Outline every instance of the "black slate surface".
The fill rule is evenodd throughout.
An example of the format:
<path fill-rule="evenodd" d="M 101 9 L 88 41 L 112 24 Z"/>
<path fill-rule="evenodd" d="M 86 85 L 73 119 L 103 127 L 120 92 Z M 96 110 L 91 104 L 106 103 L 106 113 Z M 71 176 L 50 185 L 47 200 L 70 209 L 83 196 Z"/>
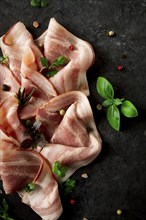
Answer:
<path fill-rule="evenodd" d="M 17 0 L 13 1 L 7 0 L 4 1 L 0 0 L 0 36 L 4 34 L 12 25 L 18 21 L 22 21 L 31 33 L 36 37 L 40 35 L 47 28 L 50 17 L 54 17 L 65 27 L 75 35 L 89 42 L 93 47 L 95 51 L 95 63 L 92 68 L 88 71 L 88 78 L 91 94 L 89 98 L 93 110 L 96 123 L 103 140 L 103 148 L 101 153 L 97 159 L 91 164 L 78 170 L 72 177 L 77 180 L 77 186 L 72 196 L 76 200 L 76 204 L 72 207 L 69 203 L 68 198 L 62 196 L 64 211 L 59 220 L 81 220 L 85 217 L 90 220 L 146 220 L 146 210 L 145 206 L 146 202 L 146 72 L 146 61 L 145 57 L 146 53 L 146 19 L 145 15 L 146 9 L 146 0 L 140 0 L 80 0 L 72 1 L 48 0 L 49 4 L 48 8 L 34 8 L 30 6 L 30 0 L 24 1 Z M 96 91 L 96 80 L 99 75 L 107 78 L 114 86 L 117 96 L 125 97 L 133 102 L 137 106 L 139 113 L 139 117 L 131 119 L 122 118 L 121 132 L 117 132 L 112 129 L 107 122 L 105 112 L 96 110 L 96 105 L 102 101 Z M 41 220 L 28 206 L 22 204 L 17 195 L 10 195 L 0 194 L 0 200 L 5 197 L 10 206 L 10 210 L 11 216 L 18 220 Z M 111 30 L 116 31 L 116 36 L 111 38 L 105 34 Z M 40 28 L 36 29 L 31 25 L 35 19 L 40 23 Z M 89 178 L 87 179 L 81 178 L 81 173 L 88 172 Z M 116 213 L 117 208 L 123 210 L 122 216 L 118 216 Z M 125 70 L 121 71 L 116 70 L 118 65 L 123 65 Z M 126 54 L 127 58 L 122 58 L 122 54 Z"/>

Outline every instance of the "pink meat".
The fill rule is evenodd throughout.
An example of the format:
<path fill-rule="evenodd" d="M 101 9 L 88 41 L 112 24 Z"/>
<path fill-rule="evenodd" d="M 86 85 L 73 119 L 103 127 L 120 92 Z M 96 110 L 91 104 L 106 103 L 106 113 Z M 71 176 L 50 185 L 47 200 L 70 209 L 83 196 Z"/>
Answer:
<path fill-rule="evenodd" d="M 89 95 L 89 91 L 88 84 L 86 76 L 87 71 L 94 61 L 94 53 L 93 49 L 91 45 L 85 41 L 75 36 L 68 31 L 62 26 L 53 18 L 50 21 L 47 33 L 46 34 L 44 42 L 44 54 L 47 59 L 51 62 L 52 62 L 57 58 L 62 55 L 66 57 L 70 60 L 68 64 L 63 68 L 54 76 L 49 78 L 50 81 L 56 90 L 59 94 L 66 93 L 64 92 L 75 90 L 79 90 L 83 92 L 87 95 Z M 74 50 L 70 50 L 70 45 L 74 45 Z"/>
<path fill-rule="evenodd" d="M 65 180 L 71 175 L 79 168 L 88 164 L 92 161 L 97 157 L 101 150 L 101 139 L 96 127 L 93 117 L 92 111 L 88 100 L 82 92 L 75 91 L 73 92 L 69 92 L 58 96 L 52 99 L 45 107 L 49 112 L 56 112 L 67 107 L 69 105 L 63 118 L 58 126 L 55 131 L 49 143 L 40 153 L 53 165 L 55 161 L 60 161 L 60 163 L 65 165 L 68 167 L 67 176 L 62 180 Z"/>
<path fill-rule="evenodd" d="M 20 87 L 20 85 L 13 74 L 9 68 L 4 65 L 0 64 L 0 105 L 9 97 L 13 95 L 13 97 L 16 92 L 17 92 Z M 3 91 L 2 88 L 3 84 L 7 84 L 5 85 L 9 86 L 9 91 Z"/>
<path fill-rule="evenodd" d="M 0 125 L 5 133 L 9 135 L 10 136 L 14 137 L 16 139 L 21 142 L 28 138 L 24 133 L 25 131 L 25 129 L 20 120 L 18 116 L 18 111 L 17 113 L 18 107 L 18 103 L 17 99 L 13 96 L 11 96 L 4 102 L 3 103 L 0 108 Z"/>
<path fill-rule="evenodd" d="M 8 55 L 9 59 L 9 64 L 10 68 L 13 72 L 18 81 L 21 82 L 21 78 L 20 73 L 22 58 L 23 55 L 27 49 L 27 46 L 30 45 L 33 51 L 36 55 L 37 59 L 36 60 L 37 67 L 40 69 L 42 67 L 40 62 L 40 58 L 42 55 L 42 54 L 38 48 L 34 43 L 32 35 L 31 35 L 22 22 L 19 22 L 17 23 L 9 29 L 7 33 L 1 37 L 1 41 L 0 45 L 3 53 L 3 55 Z"/>

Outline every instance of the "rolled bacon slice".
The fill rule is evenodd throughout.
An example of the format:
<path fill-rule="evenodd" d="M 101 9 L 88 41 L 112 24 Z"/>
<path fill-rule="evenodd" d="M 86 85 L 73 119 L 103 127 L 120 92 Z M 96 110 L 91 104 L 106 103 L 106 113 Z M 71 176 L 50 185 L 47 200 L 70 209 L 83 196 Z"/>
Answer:
<path fill-rule="evenodd" d="M 13 96 L 14 96 L 16 92 L 18 92 L 19 87 L 20 89 L 20 84 L 18 82 L 10 69 L 5 65 L 0 64 L 0 106 L 8 97 Z M 7 85 L 8 87 L 8 91 L 3 91 L 2 89 L 3 85 Z"/>
<path fill-rule="evenodd" d="M 21 198 L 22 198 L 22 202 L 30 206 L 42 219 L 47 220 L 54 220 L 58 219 L 62 212 L 62 207 L 58 190 L 58 185 L 52 174 L 52 172 L 49 165 L 41 155 L 36 152 L 32 150 L 23 150 L 19 148 L 20 145 L 18 141 L 11 137 L 7 135 L 0 129 L 0 139 L 1 143 L 0 156 L 0 175 L 3 182 L 3 188 L 7 194 L 12 193 L 17 191 Z M 27 192 L 23 189 L 27 184 L 32 182 L 35 184 L 35 188 L 32 192 Z"/>
<path fill-rule="evenodd" d="M 64 165 L 68 167 L 67 174 L 63 180 L 65 180 L 74 173 L 77 169 L 90 163 L 97 157 L 101 150 L 101 139 L 96 127 L 94 120 L 92 111 L 88 100 L 86 96 L 81 92 L 77 91 L 72 91 L 74 92 L 69 92 L 58 96 L 50 100 L 48 104 L 44 107 L 50 112 L 57 112 L 62 109 L 66 109 L 66 113 L 60 123 L 56 128 L 50 140 L 49 144 L 42 149 L 41 154 L 53 165 L 57 161 Z"/>
<path fill-rule="evenodd" d="M 51 63 L 60 56 L 64 56 L 68 58 L 69 59 L 69 63 L 64 67 L 55 75 L 54 76 L 49 78 L 50 81 L 58 93 L 59 94 L 61 94 L 70 91 L 78 90 L 83 92 L 87 95 L 89 95 L 89 91 L 88 84 L 86 76 L 86 73 L 90 66 L 93 64 L 94 60 L 94 53 L 93 49 L 91 45 L 85 41 L 77 37 L 72 34 L 62 26 L 53 18 L 51 18 L 50 21 L 46 35 L 47 36 L 43 35 L 40 39 L 41 44 L 42 44 L 42 40 L 44 36 L 44 54 L 45 56 Z M 73 46 L 74 50 L 70 49 L 70 46 Z"/>
<path fill-rule="evenodd" d="M 5 35 L 2 36 L 1 39 L 0 45 L 3 53 L 3 55 L 8 55 L 9 61 L 9 65 L 11 70 L 14 74 L 18 81 L 21 82 L 21 77 L 20 73 L 22 57 L 25 52 L 27 49 L 27 45 L 30 45 L 33 51 L 36 55 L 37 59 L 36 60 L 37 67 L 41 69 L 42 65 L 41 66 L 40 58 L 42 55 L 41 51 L 39 49 L 35 44 L 32 36 L 26 28 L 24 24 L 22 22 L 18 22 L 10 28 Z"/>

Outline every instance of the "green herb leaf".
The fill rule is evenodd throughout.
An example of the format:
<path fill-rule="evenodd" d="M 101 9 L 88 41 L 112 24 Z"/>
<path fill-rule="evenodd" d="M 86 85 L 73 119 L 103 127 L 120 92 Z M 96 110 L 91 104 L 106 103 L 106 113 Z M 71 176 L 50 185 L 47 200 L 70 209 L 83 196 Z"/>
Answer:
<path fill-rule="evenodd" d="M 48 60 L 46 58 L 42 57 L 40 57 L 40 60 L 43 66 L 47 68 L 49 68 Z"/>
<path fill-rule="evenodd" d="M 138 112 L 136 108 L 133 104 L 133 103 L 128 100 L 126 100 L 122 103 L 121 110 L 122 114 L 127 117 L 132 118 L 138 116 Z"/>
<path fill-rule="evenodd" d="M 41 5 L 41 0 L 31 0 L 31 5 L 34 7 L 40 7 Z"/>
<path fill-rule="evenodd" d="M 112 128 L 113 128 L 117 131 L 119 131 L 120 127 L 120 114 L 119 109 L 114 105 L 112 105 L 108 107 L 107 112 L 107 119 Z"/>
<path fill-rule="evenodd" d="M 113 104 L 113 99 L 106 99 L 102 104 L 103 107 L 107 107 Z"/>
<path fill-rule="evenodd" d="M 122 104 L 123 99 L 121 99 L 117 98 L 113 100 L 114 105 L 117 106 Z"/>
<path fill-rule="evenodd" d="M 0 63 L 3 64 L 8 64 L 8 55 L 3 55 L 5 56 L 0 56 Z"/>
<path fill-rule="evenodd" d="M 54 174 L 58 177 L 62 178 L 65 177 L 67 169 L 65 166 L 61 166 L 60 162 L 58 161 L 56 161 L 53 165 L 52 170 Z"/>
<path fill-rule="evenodd" d="M 97 90 L 100 95 L 101 96 L 106 99 L 112 99 L 114 96 L 114 90 L 112 85 L 108 80 L 103 77 L 98 77 L 96 87 Z"/>
<path fill-rule="evenodd" d="M 76 181 L 70 178 L 69 178 L 63 183 L 62 184 L 62 188 L 65 194 L 69 194 L 72 193 L 72 192 L 76 185 Z"/>
<path fill-rule="evenodd" d="M 60 56 L 54 61 L 53 62 L 50 67 L 57 66 L 55 67 L 66 65 L 69 61 L 66 57 L 62 56 Z"/>
<path fill-rule="evenodd" d="M 45 0 L 41 0 L 41 7 L 47 7 L 48 6 L 48 2 Z"/>
<path fill-rule="evenodd" d="M 26 192 L 30 192 L 34 190 L 36 187 L 37 186 L 33 183 L 31 183 L 27 184 L 24 188 L 24 189 Z"/>
<path fill-rule="evenodd" d="M 50 72 L 45 73 L 45 76 L 50 77 L 56 75 L 58 72 L 59 71 L 54 69 L 52 70 L 48 71 Z"/>
<path fill-rule="evenodd" d="M 0 206 L 0 217 L 5 220 L 14 220 L 14 219 L 9 217 L 8 211 L 9 207 L 5 199 L 3 199 L 2 204 L 2 206 Z"/>
<path fill-rule="evenodd" d="M 21 88 L 19 88 L 18 93 L 16 93 L 15 97 L 18 101 L 19 106 L 18 107 L 19 111 L 21 109 L 28 103 L 32 96 L 34 91 L 34 89 L 29 93 L 31 94 L 25 94 L 25 87 L 21 93 Z"/>

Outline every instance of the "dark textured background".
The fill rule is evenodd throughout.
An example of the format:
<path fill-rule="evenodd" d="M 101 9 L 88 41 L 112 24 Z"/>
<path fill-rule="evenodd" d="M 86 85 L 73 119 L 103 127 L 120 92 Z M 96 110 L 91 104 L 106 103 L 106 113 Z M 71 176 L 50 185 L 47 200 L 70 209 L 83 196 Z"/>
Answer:
<path fill-rule="evenodd" d="M 72 196 L 77 201 L 74 206 L 69 205 L 68 198 L 62 196 L 64 211 L 60 220 L 82 220 L 84 216 L 90 220 L 146 220 L 146 119 L 146 40 L 146 0 L 80 0 L 72 1 L 66 0 L 62 1 L 58 0 L 48 0 L 49 4 L 47 8 L 40 9 L 31 7 L 29 0 L 22 1 L 18 0 L 13 1 L 8 0 L 0 1 L 0 35 L 3 35 L 15 22 L 20 21 L 24 22 L 29 31 L 36 37 L 46 29 L 50 18 L 54 17 L 65 27 L 74 34 L 90 43 L 93 47 L 95 51 L 96 57 L 94 66 L 88 72 L 88 78 L 91 92 L 90 99 L 94 114 L 96 123 L 103 140 L 103 149 L 99 157 L 91 164 L 77 171 L 72 177 L 77 180 L 77 186 Z M 117 132 L 112 129 L 107 122 L 104 111 L 97 111 L 96 106 L 101 100 L 96 91 L 96 80 L 99 75 L 104 76 L 111 81 L 116 91 L 116 96 L 125 97 L 130 100 L 137 106 L 139 113 L 139 117 L 131 119 L 122 118 L 121 132 Z M 20 200 L 16 194 L 12 196 L 1 194 L 0 199 L 5 197 L 11 208 L 11 215 L 17 220 L 41 220 L 28 206 L 21 204 Z M 113 30 L 117 33 L 115 37 L 111 38 L 106 35 L 108 30 Z M 40 23 L 40 28 L 36 29 L 31 25 L 35 19 Z M 87 179 L 81 178 L 81 173 L 88 172 L 89 178 Z M 120 217 L 116 213 L 116 209 L 122 209 L 123 213 Z M 117 65 L 123 65 L 125 70 L 121 71 L 117 70 Z M 122 58 L 123 53 L 127 55 L 127 58 Z"/>

